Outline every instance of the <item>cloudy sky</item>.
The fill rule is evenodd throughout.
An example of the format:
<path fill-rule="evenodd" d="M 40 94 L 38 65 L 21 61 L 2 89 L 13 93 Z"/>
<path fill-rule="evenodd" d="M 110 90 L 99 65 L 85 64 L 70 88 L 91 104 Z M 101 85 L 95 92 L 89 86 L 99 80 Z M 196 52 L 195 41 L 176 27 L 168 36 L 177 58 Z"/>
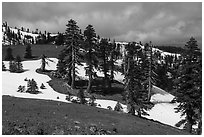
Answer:
<path fill-rule="evenodd" d="M 93 25 L 95 29 L 97 34 L 103 37 L 114 39 L 117 41 L 139 41 L 146 42 L 151 40 L 155 44 L 159 45 L 166 44 L 173 44 L 177 45 L 185 43 L 192 35 L 196 38 L 199 44 L 201 43 L 202 31 L 202 3 L 183 3 L 152 3 L 148 2 L 144 3 L 139 3 L 135 2 L 131 3 L 118 2 L 108 3 L 110 2 L 104 3 L 99 2 L 93 3 L 61 3 L 63 2 L 57 3 L 11 3 L 3 2 L 2 7 L 2 22 L 7 21 L 10 27 L 20 27 L 22 26 L 31 30 L 35 30 L 37 28 L 43 32 L 46 30 L 48 32 L 65 32 L 67 22 L 72 18 L 77 22 L 79 26 L 83 31 L 88 24 Z"/>

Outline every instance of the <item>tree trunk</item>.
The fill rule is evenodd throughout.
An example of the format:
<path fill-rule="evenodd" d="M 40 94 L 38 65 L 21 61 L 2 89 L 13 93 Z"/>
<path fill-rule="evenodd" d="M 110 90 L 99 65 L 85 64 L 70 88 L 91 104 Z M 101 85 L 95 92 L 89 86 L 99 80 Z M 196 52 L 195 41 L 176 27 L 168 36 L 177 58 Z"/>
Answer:
<path fill-rule="evenodd" d="M 150 44 L 150 49 L 149 53 L 150 51 L 149 55 L 150 53 L 149 57 L 150 55 L 149 60 L 149 70 L 148 83 L 148 102 L 150 102 L 151 96 L 151 92 L 152 84 L 151 79 L 152 75 L 151 77 L 152 69 L 152 49 Z"/>
<path fill-rule="evenodd" d="M 111 80 L 111 84 L 113 82 L 114 76 L 114 67 L 113 56 L 113 52 L 111 52 L 111 78 L 110 76 Z"/>
<path fill-rule="evenodd" d="M 72 45 L 72 79 L 71 88 L 74 89 L 75 87 L 75 52 L 73 47 L 73 43 Z"/>
<path fill-rule="evenodd" d="M 190 122 L 189 121 L 187 129 L 189 133 L 192 133 L 192 128 L 193 124 Z"/>
<path fill-rule="evenodd" d="M 104 87 L 107 88 L 108 84 L 108 78 L 107 74 L 106 61 L 106 57 L 104 55 L 104 66 L 103 64 L 104 70 Z"/>
<path fill-rule="evenodd" d="M 42 63 L 41 68 L 42 71 L 45 71 L 45 59 L 42 59 Z"/>
<path fill-rule="evenodd" d="M 72 69 L 67 70 L 69 71 L 68 74 L 68 84 L 71 85 L 72 81 Z"/>
<path fill-rule="evenodd" d="M 200 120 L 198 124 L 197 134 L 200 135 L 202 134 L 202 120 Z"/>
<path fill-rule="evenodd" d="M 192 117 L 191 112 L 192 114 L 192 108 L 189 109 L 191 109 L 190 112 L 188 112 L 186 113 L 187 117 L 187 131 L 190 133 L 192 133 L 193 120 Z"/>
<path fill-rule="evenodd" d="M 87 92 L 90 92 L 92 85 L 92 67 L 93 69 L 92 62 L 91 53 L 92 55 L 91 51 L 91 49 L 90 47 L 88 54 L 88 63 L 89 61 L 88 72 L 89 80 L 87 90 Z M 90 43 L 90 45 L 91 45 L 91 44 Z"/>
<path fill-rule="evenodd" d="M 92 82 L 92 72 L 90 71 L 92 71 L 91 67 L 93 66 L 89 65 L 89 70 L 88 74 L 89 76 L 89 80 L 87 90 L 87 92 L 91 92 Z"/>
<path fill-rule="evenodd" d="M 140 108 L 136 111 L 138 112 L 138 116 L 141 117 L 142 117 Z"/>

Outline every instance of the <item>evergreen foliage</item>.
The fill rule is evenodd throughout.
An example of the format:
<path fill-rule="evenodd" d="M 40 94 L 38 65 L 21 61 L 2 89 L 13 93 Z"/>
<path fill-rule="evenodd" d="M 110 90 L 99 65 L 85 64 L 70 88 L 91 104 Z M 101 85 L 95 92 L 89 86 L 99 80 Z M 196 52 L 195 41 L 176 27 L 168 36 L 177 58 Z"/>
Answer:
<path fill-rule="evenodd" d="M 115 66 L 114 62 L 115 63 L 117 59 L 117 56 L 119 56 L 119 53 L 116 49 L 116 44 L 114 39 L 113 43 L 111 43 L 109 44 L 111 52 L 110 50 L 110 58 L 109 62 L 110 72 L 110 82 L 112 83 L 114 79 L 114 71 L 117 71 L 115 67 Z"/>
<path fill-rule="evenodd" d="M 41 64 L 40 71 L 44 72 L 45 70 L 46 72 L 45 66 L 46 68 L 46 64 L 49 65 L 48 62 L 49 61 L 51 62 L 55 62 L 54 61 L 48 58 L 47 57 L 47 56 L 43 54 L 43 56 L 42 54 L 40 58 L 41 60 Z M 49 60 L 48 61 L 47 61 L 45 60 Z"/>
<path fill-rule="evenodd" d="M 6 51 L 6 53 L 5 60 L 8 61 L 14 60 L 14 58 L 12 54 L 12 50 L 9 46 Z"/>
<path fill-rule="evenodd" d="M 126 102 L 128 106 L 129 112 L 130 113 L 133 115 L 135 115 L 135 110 L 137 111 L 138 115 L 138 116 L 147 115 L 146 110 L 148 110 L 150 107 L 151 109 L 151 103 L 148 102 L 148 91 L 146 90 L 144 85 L 143 82 L 146 78 L 144 74 L 143 63 L 141 59 L 136 59 L 138 55 L 138 58 L 143 55 L 141 47 L 139 47 L 134 43 L 130 43 L 126 46 L 127 54 L 125 58 L 125 96 Z"/>
<path fill-rule="evenodd" d="M 36 81 L 33 79 L 30 80 L 30 78 L 27 83 L 27 88 L 26 92 L 33 94 L 37 94 L 39 91 L 38 92 L 38 87 Z"/>
<path fill-rule="evenodd" d="M 25 52 L 24 58 L 28 58 L 29 59 L 33 57 L 32 55 L 32 51 L 31 46 L 30 44 L 27 44 Z"/>
<path fill-rule="evenodd" d="M 96 68 L 98 63 L 97 56 L 96 52 L 95 52 L 97 48 L 96 49 L 97 39 L 96 34 L 94 29 L 92 25 L 88 25 L 85 30 L 84 33 L 84 45 L 86 46 L 84 46 L 87 52 L 86 51 L 85 58 L 84 56 L 87 65 L 86 70 L 86 74 L 88 74 L 89 78 L 89 80 L 87 88 L 87 92 L 90 92 L 91 90 L 93 78 L 94 72 L 95 74 L 94 69 L 95 66 Z"/>
<path fill-rule="evenodd" d="M 40 89 L 45 89 L 45 87 L 43 83 L 42 83 L 40 87 Z"/>
<path fill-rule="evenodd" d="M 84 92 L 82 88 L 78 91 L 77 96 L 79 98 L 80 102 L 80 104 L 86 104 L 86 102 Z"/>
<path fill-rule="evenodd" d="M 25 92 L 25 86 L 21 86 L 21 84 L 18 88 L 17 92 L 21 92 L 19 93 Z"/>
<path fill-rule="evenodd" d="M 23 70 L 23 66 L 21 62 L 22 61 L 20 56 L 18 54 L 15 59 L 16 69 L 15 73 L 16 72 L 19 73 L 17 72 L 22 72 Z"/>
<path fill-rule="evenodd" d="M 15 61 L 9 61 L 9 71 L 12 72 L 17 72 L 17 66 Z"/>
<path fill-rule="evenodd" d="M 58 33 L 58 35 L 55 40 L 55 44 L 58 45 L 63 45 L 64 43 L 64 35 L 62 33 Z"/>
<path fill-rule="evenodd" d="M 82 37 L 80 33 L 79 28 L 77 25 L 77 22 L 71 19 L 68 22 L 65 34 L 65 40 L 66 46 L 64 50 L 63 48 L 64 59 L 65 65 L 69 72 L 70 72 L 69 75 L 71 75 L 71 87 L 72 89 L 75 88 L 75 79 L 77 71 L 76 68 L 76 64 L 81 65 L 80 61 L 79 60 L 81 57 L 80 52 L 78 52 L 81 46 L 82 41 Z"/>
<path fill-rule="evenodd" d="M 115 107 L 114 106 L 114 111 L 117 111 L 122 112 L 123 107 L 121 105 L 118 101 Z"/>
<path fill-rule="evenodd" d="M 91 106 L 96 106 L 95 101 L 96 99 L 93 94 L 90 98 L 89 102 Z"/>
<path fill-rule="evenodd" d="M 110 81 L 110 77 L 108 73 L 109 71 L 109 59 L 108 59 L 110 55 L 111 50 L 109 46 L 108 40 L 103 38 L 102 38 L 99 44 L 98 51 L 98 55 L 101 60 L 101 62 L 99 64 L 99 68 L 102 72 L 103 70 L 104 76 L 104 87 L 109 87 L 110 89 L 111 83 L 108 81 Z"/>
<path fill-rule="evenodd" d="M 144 52 L 142 57 L 142 61 L 143 75 L 146 77 L 144 82 L 143 83 L 145 87 L 146 90 L 148 90 L 148 102 L 150 102 L 151 97 L 151 93 L 152 85 L 155 85 L 157 80 L 157 75 L 155 70 L 157 69 L 155 56 L 154 56 L 152 52 L 152 48 L 151 41 L 149 45 L 147 42 L 144 46 Z"/>
<path fill-rule="evenodd" d="M 202 61 L 201 54 L 198 48 L 197 42 L 192 36 L 185 46 L 186 51 L 183 55 L 183 58 L 178 70 L 178 75 L 176 81 L 175 79 L 176 92 L 177 94 L 175 99 L 179 104 L 177 108 L 176 107 L 176 112 L 181 112 L 182 116 L 185 116 L 185 119 L 183 119 L 176 125 L 179 126 L 185 124 L 186 129 L 191 133 L 192 133 L 192 126 L 198 122 L 198 125 L 202 123 L 201 115 L 202 117 Z M 201 127 L 201 125 L 198 130 L 200 131 Z"/>
<path fill-rule="evenodd" d="M 2 60 L 2 71 L 6 71 L 6 68 L 4 62 Z"/>

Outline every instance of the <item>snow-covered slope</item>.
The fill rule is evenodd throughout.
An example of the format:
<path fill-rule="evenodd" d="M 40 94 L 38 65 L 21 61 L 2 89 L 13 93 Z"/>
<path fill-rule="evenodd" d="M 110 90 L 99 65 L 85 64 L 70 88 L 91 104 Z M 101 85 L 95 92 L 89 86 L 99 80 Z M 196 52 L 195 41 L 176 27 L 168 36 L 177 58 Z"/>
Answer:
<path fill-rule="evenodd" d="M 70 103 L 65 99 L 66 95 L 58 93 L 51 88 L 47 82 L 51 79 L 46 75 L 36 73 L 36 69 L 40 67 L 41 63 L 40 64 L 40 60 L 35 60 L 31 61 L 23 61 L 23 67 L 26 71 L 22 73 L 11 73 L 8 71 L 3 71 L 2 74 L 2 86 L 3 84 L 2 91 L 2 95 L 7 95 L 24 98 L 30 98 L 43 99 L 59 101 Z M 154 107 L 148 112 L 151 115 L 146 118 L 157 120 L 163 123 L 174 126 L 180 119 L 180 114 L 174 112 L 174 108 L 178 105 L 169 103 L 172 100 L 173 96 L 159 88 L 154 86 L 153 90 L 155 94 L 152 96 L 151 101 L 156 103 Z M 43 93 L 38 94 L 20 93 L 17 92 L 18 86 L 21 85 L 26 87 L 28 82 L 24 81 L 25 78 L 30 79 L 34 79 L 37 83 L 39 87 L 42 83 L 45 85 L 46 89 L 41 89 L 39 90 Z M 97 107 L 102 107 L 100 108 L 108 109 L 107 107 L 109 106 L 113 109 L 118 101 L 97 99 L 96 102 L 98 104 Z M 51 58 L 55 62 L 49 62 L 49 66 L 46 66 L 46 69 L 51 70 L 55 70 L 56 68 L 57 59 Z M 86 78 L 84 69 L 85 64 L 83 64 L 84 66 L 80 66 L 79 69 L 79 73 L 80 77 Z M 123 108 L 123 112 L 127 112 L 127 106 L 123 104 L 121 104 Z M 121 80 L 122 76 L 120 73 L 116 73 L 116 79 L 120 78 Z M 4 61 L 6 68 L 8 68 L 9 63 L 8 61 Z M 97 75 L 102 76 L 104 75 L 100 72 L 97 72 Z M 161 103 L 161 102 L 165 102 L 166 103 Z M 56 98 L 59 97 L 59 99 Z"/>
<path fill-rule="evenodd" d="M 46 75 L 39 74 L 34 71 L 41 66 L 40 61 L 41 60 L 35 60 L 33 61 L 24 61 L 23 63 L 23 67 L 26 71 L 22 73 L 11 73 L 8 71 L 3 71 L 2 74 L 2 86 L 2 94 L 4 95 L 8 95 L 17 97 L 28 98 L 33 98 L 44 99 L 55 100 L 60 101 L 67 102 L 65 99 L 65 95 L 54 91 L 48 84 L 47 82 L 52 79 Z M 43 83 L 45 85 L 46 89 L 40 89 L 40 90 L 42 93 L 35 95 L 37 94 L 21 93 L 17 92 L 18 87 L 19 85 L 27 87 L 27 82 L 23 80 L 26 78 L 29 79 L 34 79 L 37 83 L 38 87 L 39 86 Z M 51 66 L 47 69 L 54 69 L 56 68 L 56 64 L 51 62 L 49 62 L 49 66 Z M 9 65 L 8 61 L 4 61 L 6 67 L 7 69 Z M 57 61 L 56 59 L 52 59 L 52 60 Z M 59 97 L 59 99 L 56 98 Z"/>

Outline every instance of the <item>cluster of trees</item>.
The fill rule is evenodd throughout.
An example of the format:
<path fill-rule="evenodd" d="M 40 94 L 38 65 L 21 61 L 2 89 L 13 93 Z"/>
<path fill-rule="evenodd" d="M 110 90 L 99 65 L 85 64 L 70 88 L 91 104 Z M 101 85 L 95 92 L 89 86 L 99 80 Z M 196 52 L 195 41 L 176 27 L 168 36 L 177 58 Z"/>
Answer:
<path fill-rule="evenodd" d="M 15 59 L 12 54 L 12 50 L 9 46 L 9 48 L 7 48 L 7 53 L 5 57 L 5 60 L 8 61 L 9 61 L 9 70 L 10 72 L 14 72 L 19 73 L 23 71 L 23 66 L 21 62 L 22 61 L 20 56 L 18 54 Z M 2 63 L 2 70 L 5 71 L 6 69 L 5 65 L 6 64 Z"/>
<path fill-rule="evenodd" d="M 33 37 L 29 35 L 25 35 L 24 38 L 21 32 L 23 30 L 18 29 L 17 33 L 13 33 L 15 32 L 11 30 L 9 26 L 3 26 L 6 28 L 5 33 L 5 35 L 3 35 L 3 42 L 7 41 L 6 40 L 10 42 L 11 45 L 25 44 L 24 45 L 27 43 L 28 43 L 32 44 L 37 43 L 35 42 Z"/>
<path fill-rule="evenodd" d="M 28 93 L 35 94 L 39 93 L 37 84 L 35 80 L 33 79 L 29 79 L 28 81 L 26 77 L 25 81 L 27 81 L 27 89 L 25 89 L 25 86 L 20 86 L 22 85 L 19 86 L 17 92 L 21 92 L 20 93 L 24 92 Z M 45 85 L 43 85 L 42 83 L 41 87 Z M 44 88 L 46 87 L 42 87 Z"/>
<path fill-rule="evenodd" d="M 191 134 L 193 131 L 193 125 L 197 124 L 198 125 L 197 134 L 201 134 L 202 130 L 202 55 L 198 47 L 197 42 L 192 36 L 185 46 L 185 51 L 182 56 L 184 56 L 183 57 L 178 67 L 177 74 L 175 81 L 176 96 L 175 100 L 179 103 L 178 107 L 176 108 L 177 112 L 181 112 L 184 117 L 185 115 L 185 119 L 183 119 L 176 125 L 179 126 L 185 123 L 185 127 Z"/>
<path fill-rule="evenodd" d="M 152 85 L 155 84 L 156 77 L 156 73 L 154 72 L 155 68 L 155 63 L 153 58 L 152 49 L 152 45 L 147 43 L 144 46 L 144 50 L 139 46 L 133 42 L 134 43 L 129 43 L 126 47 L 127 52 L 124 59 L 124 64 L 125 86 L 125 99 L 128 106 L 129 112 L 133 115 L 135 115 L 135 109 L 137 112 L 138 116 L 147 115 L 146 110 L 151 108 L 153 104 L 150 102 L 151 92 Z"/>
<path fill-rule="evenodd" d="M 14 58 L 12 52 L 12 48 L 10 47 L 8 47 L 6 51 L 6 55 L 4 59 L 5 61 L 9 61 L 9 70 L 10 72 L 14 72 L 18 73 L 23 71 L 23 66 L 21 62 L 22 62 L 22 60 L 20 56 L 18 55 L 17 54 L 16 58 Z M 26 47 L 24 58 L 31 59 L 29 58 L 33 58 L 32 54 L 32 50 L 30 45 L 29 43 Z M 2 63 L 2 70 L 5 71 L 6 69 L 4 63 Z"/>
<path fill-rule="evenodd" d="M 18 73 L 23 72 L 23 66 L 21 62 L 21 59 L 19 55 L 17 55 L 15 59 L 15 60 L 12 61 L 11 59 L 9 62 L 9 71 L 12 72 Z"/>
<path fill-rule="evenodd" d="M 21 27 L 21 29 L 18 29 L 16 26 L 15 28 L 17 31 L 17 33 L 13 33 L 15 32 L 11 30 L 11 29 L 7 24 L 7 22 L 2 24 L 2 29 L 4 28 L 5 35 L 3 35 L 3 41 L 5 42 L 6 40 L 10 42 L 10 45 L 14 45 L 23 44 L 23 45 L 30 44 L 47 44 L 53 42 L 60 45 L 63 44 L 63 39 L 61 39 L 61 36 L 64 36 L 58 33 L 58 35 L 54 37 L 51 37 L 50 35 L 51 33 L 44 31 L 46 32 L 42 33 L 41 32 L 40 30 L 39 33 L 37 28 L 35 32 L 33 31 L 32 30 L 32 34 L 38 34 L 38 36 L 34 38 L 34 36 L 28 34 L 23 36 L 22 32 L 25 32 L 30 33 L 28 28 L 27 31 L 25 28 Z"/>
<path fill-rule="evenodd" d="M 145 44 L 143 49 L 137 44 L 133 42 L 126 45 L 126 51 L 123 63 L 123 73 L 125 76 L 125 96 L 129 109 L 129 113 L 135 114 L 135 109 L 139 116 L 147 114 L 145 110 L 150 109 L 153 105 L 150 101 L 152 85 L 158 85 L 159 87 L 173 89 L 177 89 L 176 100 L 180 104 L 177 110 L 186 115 L 186 119 L 179 123 L 188 123 L 190 133 L 192 130 L 192 126 L 199 120 L 199 129 L 201 126 L 201 105 L 202 89 L 201 82 L 202 84 L 201 75 L 201 54 L 198 50 L 196 42 L 194 38 L 191 38 L 189 42 L 188 41 L 186 47 L 184 54 L 179 58 L 176 56 L 170 55 L 163 58 L 157 53 L 153 53 L 151 42 Z M 61 73 L 67 74 L 68 80 L 72 88 L 75 88 L 75 81 L 77 70 L 77 65 L 81 65 L 81 59 L 85 60 L 87 66 L 86 71 L 89 78 L 89 82 L 87 87 L 87 91 L 90 92 L 95 71 L 94 67 L 104 72 L 104 86 L 110 87 L 114 76 L 114 62 L 117 58 L 116 44 L 105 38 L 98 39 L 98 38 L 92 25 L 87 26 L 83 34 L 81 32 L 77 24 L 77 22 L 72 19 L 68 21 L 65 38 L 66 47 L 59 56 L 58 71 Z M 84 50 L 83 54 L 81 54 L 80 49 Z M 158 62 L 159 59 L 164 61 L 162 62 Z M 179 72 L 176 71 L 178 67 Z M 176 81 L 176 84 L 173 82 Z"/>
<path fill-rule="evenodd" d="M 65 40 L 66 46 L 61 52 L 58 59 L 59 59 L 57 66 L 57 71 L 61 74 L 66 76 L 68 80 L 68 84 L 71 85 L 71 88 L 75 89 L 75 82 L 77 71 L 77 65 L 82 65 L 81 63 L 82 59 L 86 63 L 87 67 L 85 68 L 87 76 L 89 77 L 89 80 L 87 88 L 87 92 L 91 92 L 92 85 L 93 79 L 96 75 L 95 69 L 93 68 L 96 68 L 104 72 L 104 86 L 106 87 L 110 87 L 113 80 L 114 74 L 113 76 L 114 68 L 114 62 L 116 57 L 115 44 L 107 40 L 109 39 L 102 38 L 104 39 L 99 39 L 96 34 L 95 30 L 92 25 L 88 25 L 85 29 L 83 35 L 77 24 L 77 22 L 71 19 L 68 22 L 65 34 Z"/>

